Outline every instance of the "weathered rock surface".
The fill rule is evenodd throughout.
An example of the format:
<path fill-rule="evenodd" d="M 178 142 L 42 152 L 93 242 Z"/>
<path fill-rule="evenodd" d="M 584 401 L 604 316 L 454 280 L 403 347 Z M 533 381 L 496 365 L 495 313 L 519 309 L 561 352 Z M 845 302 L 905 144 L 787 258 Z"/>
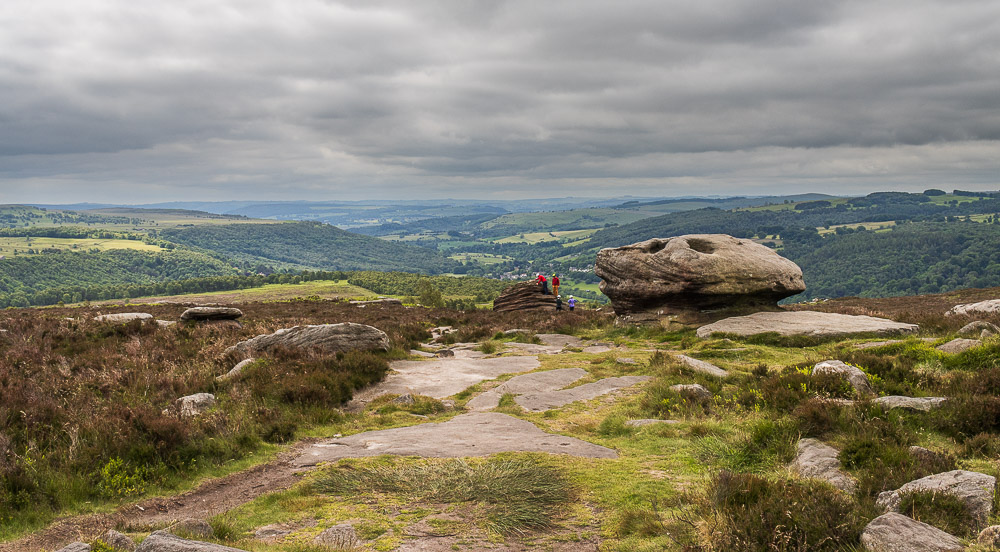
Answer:
<path fill-rule="evenodd" d="M 598 381 L 563 390 L 517 395 L 514 400 L 517 404 L 526 410 L 538 412 L 560 407 L 578 401 L 588 400 L 652 379 L 647 376 L 626 376 L 605 378 Z"/>
<path fill-rule="evenodd" d="M 352 550 L 359 542 L 358 536 L 353 526 L 349 523 L 343 523 L 327 528 L 315 537 L 313 541 L 318 544 L 326 545 L 338 550 Z"/>
<path fill-rule="evenodd" d="M 897 511 L 903 496 L 908 493 L 917 492 L 931 492 L 951 495 L 963 501 L 966 505 L 970 514 L 981 523 L 987 519 L 992 511 L 993 503 L 993 495 L 997 480 L 992 476 L 976 472 L 961 470 L 954 470 L 921 478 L 905 484 L 895 491 L 886 491 L 879 494 L 876 504 L 888 511 Z"/>
<path fill-rule="evenodd" d="M 194 417 L 200 415 L 212 407 L 216 404 L 216 399 L 214 395 L 209 393 L 199 393 L 179 398 L 175 402 L 182 417 Z"/>
<path fill-rule="evenodd" d="M 372 326 L 347 322 L 347 323 L 298 326 L 279 330 L 272 334 L 260 335 L 228 348 L 225 353 L 238 353 L 249 354 L 266 351 L 275 346 L 304 349 L 319 349 L 325 352 L 344 352 L 352 350 L 370 351 L 375 350 L 387 350 L 390 344 L 386 333 Z"/>
<path fill-rule="evenodd" d="M 246 551 L 217 544 L 185 539 L 172 534 L 166 531 L 156 531 L 143 540 L 135 552 L 246 552 Z"/>
<path fill-rule="evenodd" d="M 714 333 L 729 333 L 746 336 L 772 332 L 787 336 L 792 335 L 806 335 L 819 337 L 838 336 L 862 333 L 889 334 L 913 333 L 919 329 L 917 325 L 896 322 L 881 318 L 809 311 L 783 311 L 781 312 L 759 312 L 751 315 L 727 318 L 701 327 L 696 331 L 697 337 L 708 338 Z"/>
<path fill-rule="evenodd" d="M 677 384 L 669 387 L 669 389 L 678 393 L 683 397 L 698 400 L 705 400 L 710 399 L 714 396 L 710 391 L 700 384 Z"/>
<path fill-rule="evenodd" d="M 292 463 L 297 466 L 309 466 L 342 458 L 376 456 L 385 454 L 445 458 L 480 456 L 512 451 L 558 453 L 584 457 L 605 458 L 616 458 L 617 454 L 613 450 L 570 437 L 546 433 L 527 421 L 498 413 L 484 412 L 459 415 L 444 423 L 425 423 L 414 426 L 367 432 L 322 442 L 308 448 Z"/>
<path fill-rule="evenodd" d="M 872 520 L 864 529 L 861 536 L 861 541 L 866 550 L 873 552 L 958 552 L 965 549 L 958 538 L 927 524 L 916 521 L 899 513 L 887 513 Z"/>
<path fill-rule="evenodd" d="M 973 321 L 963 327 L 958 331 L 959 335 L 984 338 L 1000 334 L 1000 328 L 990 322 L 980 321 Z"/>
<path fill-rule="evenodd" d="M 498 406 L 501 397 L 505 394 L 522 394 L 534 392 L 554 391 L 565 387 L 586 376 L 587 372 L 580 368 L 566 368 L 519 375 L 512 378 L 506 382 L 471 399 L 465 406 L 469 409 L 475 411 L 489 410 Z"/>
<path fill-rule="evenodd" d="M 100 322 L 126 323 L 136 320 L 149 320 L 153 318 L 152 314 L 144 313 L 118 313 L 112 314 L 101 315 L 94 317 L 94 320 Z"/>
<path fill-rule="evenodd" d="M 575 336 L 563 334 L 552 334 L 543 333 L 535 335 L 544 345 L 566 347 L 583 347 L 583 340 L 580 338 Z"/>
<path fill-rule="evenodd" d="M 979 340 L 973 339 L 956 338 L 937 347 L 938 350 L 949 354 L 957 354 L 982 344 Z"/>
<path fill-rule="evenodd" d="M 916 461 L 923 463 L 933 463 L 938 462 L 944 459 L 945 455 L 920 446 L 913 445 L 907 448 Z"/>
<path fill-rule="evenodd" d="M 723 378 L 728 377 L 728 372 L 725 370 L 707 362 L 684 355 L 675 355 L 675 358 L 688 368 L 694 371 L 716 377 Z"/>
<path fill-rule="evenodd" d="M 1000 547 L 1000 525 L 992 525 L 982 530 L 978 536 L 977 543 L 984 546 L 993 547 Z"/>
<path fill-rule="evenodd" d="M 231 380 L 239 377 L 244 369 L 255 361 L 256 359 L 250 357 L 238 363 L 230 370 L 225 374 L 216 377 L 216 380 L 222 382 Z"/>
<path fill-rule="evenodd" d="M 1000 313 L 1000 299 L 993 299 L 974 303 L 958 305 L 947 311 L 946 315 L 970 315 L 993 314 Z"/>
<path fill-rule="evenodd" d="M 415 349 L 411 349 L 408 353 L 412 356 L 416 356 L 424 358 L 433 358 L 437 357 L 437 354 L 420 350 Z"/>
<path fill-rule="evenodd" d="M 849 365 L 839 360 L 826 360 L 815 365 L 813 369 L 813 375 L 826 374 L 830 374 L 842 377 L 848 381 L 859 395 L 864 396 L 872 396 L 875 394 L 870 385 L 867 375 L 857 367 Z"/>
<path fill-rule="evenodd" d="M 106 532 L 101 538 L 104 542 L 116 550 L 119 550 L 129 552 L 134 552 L 137 546 L 134 540 L 126 535 L 115 530 L 111 529 Z"/>
<path fill-rule="evenodd" d="M 206 520 L 195 518 L 186 518 L 170 526 L 167 531 L 175 535 L 190 538 L 210 538 L 214 537 L 214 531 L 211 525 Z"/>
<path fill-rule="evenodd" d="M 533 281 L 526 281 L 511 286 L 504 290 L 494 301 L 493 311 L 547 310 L 556 310 L 556 297 L 550 293 L 543 294 L 539 285 Z"/>
<path fill-rule="evenodd" d="M 81 542 L 74 542 L 60 549 L 55 552 L 90 552 L 92 549 L 91 545 Z"/>
<path fill-rule="evenodd" d="M 240 309 L 229 307 L 218 307 L 201 306 L 190 308 L 184 311 L 179 318 L 180 321 L 204 321 L 227 320 L 236 320 L 242 317 L 243 313 Z"/>
<path fill-rule="evenodd" d="M 941 406 L 948 399 L 944 397 L 917 397 L 895 396 L 877 397 L 873 402 L 887 409 L 898 408 L 903 408 L 912 410 L 927 411 Z"/>
<path fill-rule="evenodd" d="M 850 476 L 840 470 L 839 451 L 815 439 L 807 438 L 799 440 L 797 447 L 797 455 L 788 468 L 801 477 L 821 479 L 828 482 L 835 487 L 849 493 L 854 491 L 856 483 Z"/>
<path fill-rule="evenodd" d="M 662 316 L 709 311 L 726 308 L 776 308 L 777 301 L 805 290 L 801 270 L 795 263 L 752 241 L 721 234 L 693 234 L 661 239 L 653 239 L 622 247 L 602 249 L 597 256 L 594 272 L 603 280 L 599 288 L 610 300 L 615 313 L 624 320 L 639 321 L 655 320 Z"/>
<path fill-rule="evenodd" d="M 281 524 L 273 524 L 261 527 L 255 530 L 254 535 L 254 539 L 265 541 L 271 541 L 279 539 L 292 533 L 290 529 Z"/>

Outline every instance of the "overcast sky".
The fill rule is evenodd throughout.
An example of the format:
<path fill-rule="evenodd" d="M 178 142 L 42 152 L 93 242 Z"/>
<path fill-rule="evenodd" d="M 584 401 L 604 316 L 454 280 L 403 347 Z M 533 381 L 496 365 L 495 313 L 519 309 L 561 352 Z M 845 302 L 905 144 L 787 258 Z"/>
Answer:
<path fill-rule="evenodd" d="M 3 0 L 0 9 L 0 202 L 129 202 L 230 199 L 345 199 L 455 197 L 514 198 L 521 197 L 800 193 L 864 193 L 877 190 L 1000 189 L 1000 0 L 904 0 L 546 1 L 199 0 Z"/>

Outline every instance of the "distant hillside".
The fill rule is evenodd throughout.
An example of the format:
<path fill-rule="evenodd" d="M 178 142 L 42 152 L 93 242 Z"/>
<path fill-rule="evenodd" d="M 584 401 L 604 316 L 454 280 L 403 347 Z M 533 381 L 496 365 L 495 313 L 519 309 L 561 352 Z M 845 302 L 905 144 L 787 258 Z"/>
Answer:
<path fill-rule="evenodd" d="M 376 238 L 348 232 L 326 224 L 309 222 L 278 224 L 252 224 L 205 226 L 160 231 L 159 236 L 173 242 L 212 251 L 238 262 L 261 263 L 288 268 L 338 270 L 389 270 L 437 274 L 455 269 L 458 265 L 438 252 L 423 248 L 384 241 Z"/>

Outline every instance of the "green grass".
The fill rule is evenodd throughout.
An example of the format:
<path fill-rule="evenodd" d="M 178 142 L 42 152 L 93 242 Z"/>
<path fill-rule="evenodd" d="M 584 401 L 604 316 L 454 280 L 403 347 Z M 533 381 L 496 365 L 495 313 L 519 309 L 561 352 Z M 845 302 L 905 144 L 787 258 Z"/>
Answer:
<path fill-rule="evenodd" d="M 161 247 L 136 240 L 116 239 L 83 239 L 36 237 L 0 237 L 0 255 L 12 256 L 16 254 L 21 255 L 29 255 L 28 250 L 33 250 L 35 254 L 40 254 L 42 249 L 54 249 L 76 251 L 124 249 L 132 249 L 141 251 L 154 252 L 164 251 Z"/>
<path fill-rule="evenodd" d="M 366 289 L 349 284 L 346 280 L 316 280 L 295 284 L 270 284 L 259 287 L 238 290 L 185 294 L 170 296 L 158 296 L 133 299 L 132 302 L 148 302 L 166 300 L 189 301 L 193 302 L 206 301 L 229 303 L 235 303 L 255 301 L 286 301 L 311 298 L 318 299 L 362 299 L 379 297 L 379 295 Z"/>
<path fill-rule="evenodd" d="M 594 228 L 592 229 L 563 231 L 537 232 L 519 234 L 495 240 L 496 243 L 522 243 L 533 244 L 554 241 L 564 242 L 565 245 L 584 243 L 588 237 L 599 230 L 599 228 Z"/>

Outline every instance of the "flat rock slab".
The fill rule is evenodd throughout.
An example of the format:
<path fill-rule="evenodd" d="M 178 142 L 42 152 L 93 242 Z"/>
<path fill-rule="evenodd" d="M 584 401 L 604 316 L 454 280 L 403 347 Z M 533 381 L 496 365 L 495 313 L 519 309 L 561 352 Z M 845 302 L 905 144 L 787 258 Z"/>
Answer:
<path fill-rule="evenodd" d="M 564 348 L 563 346 L 555 345 L 550 345 L 527 343 L 509 342 L 504 345 L 509 349 L 512 349 L 522 354 L 536 355 L 541 354 L 557 354 L 562 352 Z"/>
<path fill-rule="evenodd" d="M 100 322 L 126 323 L 136 320 L 149 320 L 154 317 L 148 313 L 117 313 L 113 314 L 100 315 L 93 318 L 94 320 Z"/>
<path fill-rule="evenodd" d="M 561 389 L 586 376 L 587 372 L 580 368 L 568 368 L 518 375 L 498 386 L 477 396 L 468 402 L 466 407 L 474 411 L 489 410 L 498 406 L 502 394 L 521 394 L 544 391 L 553 391 Z"/>
<path fill-rule="evenodd" d="M 906 341 L 901 339 L 897 339 L 895 340 L 891 340 L 868 342 L 855 344 L 855 349 L 866 349 L 884 346 L 898 344 Z M 927 343 L 936 341 L 938 338 L 929 337 L 925 337 L 918 340 Z"/>
<path fill-rule="evenodd" d="M 903 408 L 912 410 L 927 411 L 940 407 L 948 399 L 944 397 L 917 397 L 895 396 L 887 396 L 876 398 L 873 402 L 887 409 L 898 408 Z"/>
<path fill-rule="evenodd" d="M 328 353 L 343 352 L 358 350 L 368 351 L 389 349 L 390 343 L 386 333 L 371 326 L 347 322 L 347 323 L 297 326 L 279 330 L 271 334 L 260 335 L 227 348 L 225 352 L 248 354 L 265 351 L 277 346 L 299 349 L 318 349 Z"/>
<path fill-rule="evenodd" d="M 582 352 L 590 354 L 598 354 L 613 351 L 614 347 L 607 345 L 592 345 L 583 348 Z"/>
<path fill-rule="evenodd" d="M 1000 313 L 1000 299 L 993 299 L 974 303 L 958 305 L 947 311 L 946 315 L 970 315 L 991 314 Z"/>
<path fill-rule="evenodd" d="M 652 379 L 648 376 L 625 376 L 608 378 L 569 389 L 547 392 L 520 395 L 515 398 L 515 402 L 524 409 L 537 412 L 560 407 L 573 402 L 591 399 Z"/>
<path fill-rule="evenodd" d="M 383 382 L 358 393 L 358 399 L 365 403 L 384 394 L 407 394 L 422 395 L 440 399 L 456 394 L 475 384 L 505 374 L 527 372 L 541 367 L 538 358 L 533 356 L 516 356 L 479 359 L 468 359 L 456 358 L 427 361 L 395 361 L 390 363 L 391 372 Z"/>
<path fill-rule="evenodd" d="M 977 346 L 981 345 L 981 341 L 974 339 L 957 338 L 937 347 L 937 350 L 950 354 L 957 354 Z"/>
<path fill-rule="evenodd" d="M 193 307 L 186 310 L 180 316 L 180 321 L 196 321 L 219 320 L 235 320 L 242 317 L 243 313 L 240 309 L 229 307 L 210 307 L 202 306 L 200 307 Z"/>
<path fill-rule="evenodd" d="M 565 347 L 583 347 L 583 340 L 574 336 L 562 334 L 537 334 L 536 337 L 545 345 Z"/>
<path fill-rule="evenodd" d="M 907 483 L 895 491 L 886 491 L 879 494 L 875 505 L 883 508 L 887 511 L 897 511 L 904 495 L 913 492 L 930 492 L 951 495 L 963 501 L 967 507 L 970 514 L 980 522 L 984 522 L 992 512 L 994 491 L 996 486 L 996 479 L 992 476 L 982 473 L 963 470 L 954 470 L 928 476 Z"/>
<path fill-rule="evenodd" d="M 391 455 L 448 458 L 483 456 L 504 452 L 540 452 L 596 458 L 618 458 L 614 450 L 570 437 L 546 433 L 530 422 L 499 413 L 484 412 L 460 415 L 444 423 L 427 423 L 408 427 L 366 432 L 347 437 L 325 441 L 312 446 L 291 463 L 299 468 L 345 458 Z"/>
<path fill-rule="evenodd" d="M 856 482 L 849 476 L 840 470 L 839 451 L 815 439 L 800 439 L 797 445 L 797 456 L 789 466 L 792 471 L 802 477 L 822 479 L 838 489 L 850 493 L 856 488 Z"/>
<path fill-rule="evenodd" d="M 675 355 L 675 358 L 684 365 L 694 371 L 716 377 L 723 378 L 728 377 L 728 372 L 710 363 L 684 355 Z"/>
<path fill-rule="evenodd" d="M 786 311 L 782 312 L 759 312 L 751 315 L 727 318 L 701 327 L 696 331 L 697 337 L 708 338 L 714 333 L 726 333 L 747 336 L 773 332 L 786 336 L 797 335 L 805 335 L 821 337 L 846 335 L 860 333 L 890 334 L 911 333 L 919 329 L 918 325 L 895 322 L 887 319 L 872 317 L 808 311 Z"/>
<path fill-rule="evenodd" d="M 917 521 L 898 513 L 887 513 L 871 521 L 864 529 L 861 536 L 861 542 L 865 549 L 872 552 L 958 552 L 964 550 L 964 546 L 958 538 L 927 524 Z"/>
<path fill-rule="evenodd" d="M 135 552 L 245 552 L 241 549 L 237 549 L 217 544 L 184 539 L 171 534 L 165 531 L 156 531 L 143 540 Z"/>
<path fill-rule="evenodd" d="M 434 353 L 413 349 L 408 352 L 412 356 L 416 356 L 424 358 L 435 358 L 437 355 Z"/>

